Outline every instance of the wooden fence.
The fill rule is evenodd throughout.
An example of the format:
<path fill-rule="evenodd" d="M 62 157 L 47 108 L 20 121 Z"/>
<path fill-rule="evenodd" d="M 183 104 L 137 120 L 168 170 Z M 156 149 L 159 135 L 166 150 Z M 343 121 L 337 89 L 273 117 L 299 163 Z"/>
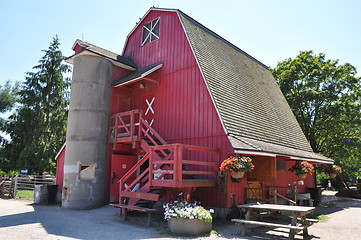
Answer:
<path fill-rule="evenodd" d="M 32 200 L 34 200 L 34 185 L 51 185 L 55 184 L 55 176 L 49 175 L 17 175 L 15 176 L 0 176 L 0 183 L 2 178 L 4 182 L 0 187 L 0 189 L 3 194 L 7 194 L 11 197 Z"/>
<path fill-rule="evenodd" d="M 12 176 L 4 175 L 0 175 L 0 195 L 8 195 L 10 197 L 14 197 L 14 186 L 15 178 Z"/>

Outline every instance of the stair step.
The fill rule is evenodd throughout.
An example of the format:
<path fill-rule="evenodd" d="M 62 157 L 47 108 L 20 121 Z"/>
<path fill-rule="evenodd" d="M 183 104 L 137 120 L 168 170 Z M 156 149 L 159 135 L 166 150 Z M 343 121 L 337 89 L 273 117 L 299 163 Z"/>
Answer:
<path fill-rule="evenodd" d="M 152 213 L 158 212 L 158 210 L 149 208 L 145 208 L 137 206 L 133 206 L 124 204 L 109 204 L 117 208 L 124 208 L 132 210 L 140 211 L 145 212 L 154 212 Z"/>
<path fill-rule="evenodd" d="M 148 208 L 152 208 L 155 203 L 154 201 L 144 200 L 140 200 L 135 206 L 143 207 Z"/>
<path fill-rule="evenodd" d="M 148 145 L 154 146 L 154 143 L 149 139 L 145 137 L 142 139 L 149 144 Z M 152 139 L 159 145 L 164 145 L 157 139 Z"/>
<path fill-rule="evenodd" d="M 159 199 L 159 194 L 150 193 L 136 192 L 123 191 L 121 194 L 122 197 L 125 197 L 139 199 L 143 199 L 153 201 L 158 201 Z"/>

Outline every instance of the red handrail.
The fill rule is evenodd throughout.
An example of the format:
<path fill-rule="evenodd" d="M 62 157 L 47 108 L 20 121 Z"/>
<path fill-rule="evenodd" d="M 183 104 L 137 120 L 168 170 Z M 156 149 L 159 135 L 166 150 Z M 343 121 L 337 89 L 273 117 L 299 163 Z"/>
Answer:
<path fill-rule="evenodd" d="M 216 176 L 217 172 L 218 162 L 204 162 L 193 160 L 187 160 L 183 158 L 183 150 L 199 151 L 203 152 L 218 153 L 218 150 L 210 148 L 196 146 L 184 144 L 167 144 L 169 145 L 153 146 L 151 148 L 151 153 L 149 161 L 149 165 L 151 169 L 155 166 L 158 166 L 154 169 L 158 169 L 167 164 L 173 166 L 172 170 L 165 170 L 162 176 L 166 174 L 172 175 L 171 179 L 173 180 L 173 186 L 181 186 L 183 181 L 183 174 L 196 175 L 211 175 Z M 214 171 L 188 170 L 183 170 L 183 164 L 195 165 L 208 166 L 214 168 Z M 173 159 L 168 158 L 171 154 L 168 155 L 166 159 L 159 159 L 159 156 L 154 151 L 167 150 L 172 151 Z M 154 179 L 153 174 L 155 173 L 152 169 L 149 172 L 149 178 L 151 182 Z"/>
<path fill-rule="evenodd" d="M 184 150 L 219 154 L 217 149 L 196 146 L 184 144 L 167 144 L 163 138 L 142 118 L 142 110 L 137 109 L 130 111 L 114 114 L 111 117 L 110 129 L 111 131 L 111 140 L 123 142 L 132 142 L 134 147 L 137 140 L 141 142 L 141 146 L 146 152 L 142 159 L 133 166 L 119 181 L 119 185 L 120 195 L 119 200 L 121 203 L 122 197 L 122 192 L 129 191 L 138 183 L 140 183 L 139 188 L 145 187 L 158 186 L 153 184 L 153 181 L 161 186 L 178 187 L 182 186 L 183 180 L 183 175 L 212 176 L 217 176 L 218 162 L 211 162 L 197 161 L 197 159 L 184 159 L 185 156 L 199 156 L 192 154 L 188 155 L 183 153 Z M 150 162 L 148 168 L 139 175 L 129 186 L 125 187 L 124 183 L 129 180 L 146 161 Z M 183 169 L 185 164 L 190 165 L 199 165 L 204 167 L 187 170 Z M 154 146 L 150 146 L 146 141 L 140 140 L 147 137 Z M 156 179 L 154 176 L 155 173 L 159 173 Z M 215 168 L 211 172 L 208 167 Z M 167 176 L 171 176 L 171 178 L 163 179 Z M 197 180 L 205 179 L 209 179 L 201 177 Z M 163 166 L 167 166 L 167 169 L 162 169 Z"/>
<path fill-rule="evenodd" d="M 110 117 L 110 137 L 112 142 L 116 142 L 117 139 L 124 137 L 130 137 L 133 143 L 136 139 L 137 141 L 136 136 L 140 137 L 140 119 L 142 119 L 142 110 L 138 109 L 114 114 Z M 138 131 L 135 130 L 138 125 Z M 138 118 L 136 118 L 136 115 L 138 115 Z M 125 136 L 120 135 L 122 134 L 125 135 Z"/>

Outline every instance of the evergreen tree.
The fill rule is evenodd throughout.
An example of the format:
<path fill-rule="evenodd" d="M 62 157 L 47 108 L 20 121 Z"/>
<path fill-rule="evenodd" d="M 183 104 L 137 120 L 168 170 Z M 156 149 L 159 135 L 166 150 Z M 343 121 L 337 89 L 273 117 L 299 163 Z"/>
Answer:
<path fill-rule="evenodd" d="M 64 57 L 59 49 L 59 38 L 56 36 L 47 50 L 43 50 L 46 54 L 39 60 L 39 64 L 32 68 L 36 71 L 26 73 L 26 78 L 24 82 L 17 93 L 19 105 L 14 114 L 10 116 L 5 126 L 5 131 L 10 134 L 11 142 L 5 146 L 5 152 L 6 156 L 13 164 L 13 168 L 18 170 L 23 169 L 28 169 L 33 173 L 41 173 L 44 171 L 53 171 L 55 166 L 54 158 L 57 152 L 65 141 L 68 102 L 69 79 L 64 77 L 64 74 L 70 71 L 70 66 L 63 64 Z"/>

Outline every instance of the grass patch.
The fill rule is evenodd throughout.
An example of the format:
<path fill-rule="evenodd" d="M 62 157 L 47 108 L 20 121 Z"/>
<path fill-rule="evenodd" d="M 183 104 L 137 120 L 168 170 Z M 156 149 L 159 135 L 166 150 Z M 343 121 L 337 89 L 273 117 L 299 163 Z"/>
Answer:
<path fill-rule="evenodd" d="M 320 214 L 322 215 L 317 216 L 317 219 L 321 222 L 326 222 L 328 220 L 328 216 L 324 215 Z"/>
<path fill-rule="evenodd" d="M 191 238 L 204 237 L 208 237 L 214 234 L 216 235 L 219 233 L 215 230 L 212 230 L 208 233 L 200 234 L 196 235 L 192 234 L 183 234 L 173 233 L 168 230 L 169 229 L 165 229 L 162 231 L 157 232 L 162 235 L 166 235 L 172 237 L 180 238 L 180 237 L 184 239 Z"/>
<path fill-rule="evenodd" d="M 336 203 L 334 202 L 329 202 L 322 204 L 319 206 L 327 208 L 336 207 Z"/>
<path fill-rule="evenodd" d="M 18 190 L 17 193 L 16 198 L 18 199 L 33 200 L 34 200 L 34 190 Z"/>
<path fill-rule="evenodd" d="M 316 219 L 320 222 L 326 222 L 328 220 L 328 216 L 321 214 L 316 214 L 312 213 L 312 214 L 307 215 L 307 218 L 314 219 Z"/>
<path fill-rule="evenodd" d="M 340 198 L 335 201 L 339 203 L 346 202 L 350 201 L 350 199 L 346 198 Z"/>
<path fill-rule="evenodd" d="M 210 233 L 210 235 L 217 235 L 219 233 L 215 230 L 211 230 Z"/>

